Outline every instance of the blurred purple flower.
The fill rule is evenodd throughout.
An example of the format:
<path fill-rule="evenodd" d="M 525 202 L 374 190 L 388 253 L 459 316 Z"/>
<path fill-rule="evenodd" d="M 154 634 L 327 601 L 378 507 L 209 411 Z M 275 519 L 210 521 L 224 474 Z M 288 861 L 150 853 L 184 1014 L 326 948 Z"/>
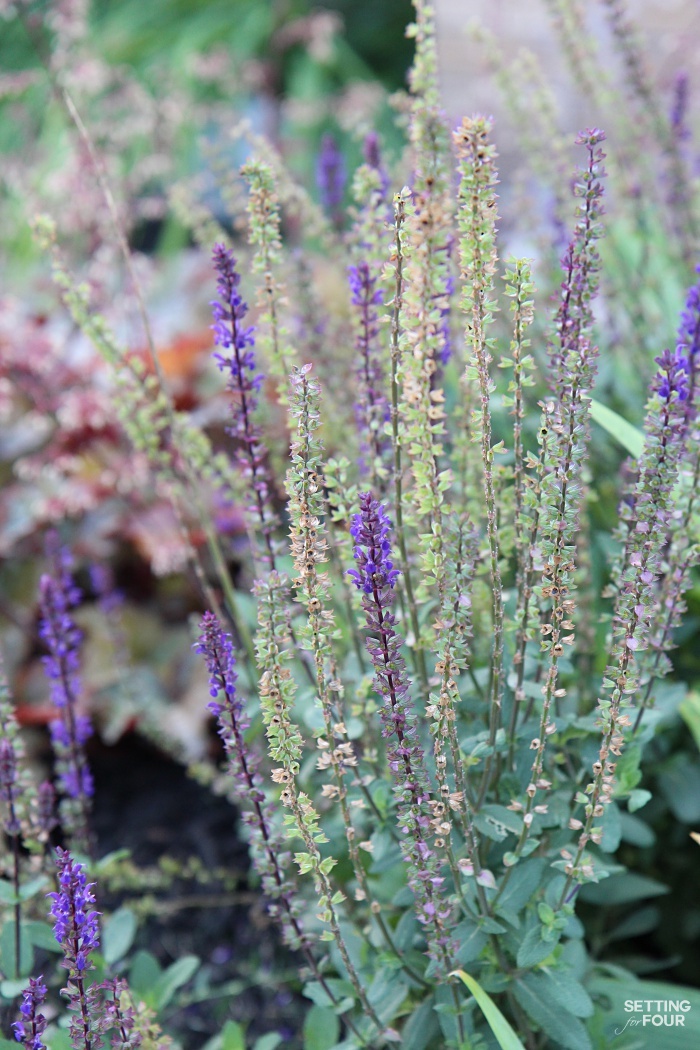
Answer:
<path fill-rule="evenodd" d="M 47 1024 L 46 1018 L 39 1011 L 45 1000 L 48 991 L 43 981 L 43 975 L 36 978 L 30 978 L 28 988 L 24 991 L 22 1002 L 19 1008 L 21 1019 L 12 1024 L 15 1038 L 27 1050 L 47 1050 L 41 1038 Z"/>
<path fill-rule="evenodd" d="M 342 207 L 346 179 L 344 158 L 333 135 L 327 132 L 322 139 L 316 167 L 316 179 L 321 198 L 322 205 L 337 226 L 342 224 Z"/>

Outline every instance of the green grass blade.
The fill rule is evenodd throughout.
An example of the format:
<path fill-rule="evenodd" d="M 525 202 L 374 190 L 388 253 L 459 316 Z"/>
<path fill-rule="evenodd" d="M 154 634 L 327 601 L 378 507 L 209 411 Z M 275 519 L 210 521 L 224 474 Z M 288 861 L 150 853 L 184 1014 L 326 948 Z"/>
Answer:
<path fill-rule="evenodd" d="M 644 436 L 643 432 L 631 424 L 616 412 L 592 398 L 589 403 L 591 418 L 606 431 L 635 458 L 639 458 L 642 452 L 644 444 Z"/>
<path fill-rule="evenodd" d="M 524 1046 L 509 1023 L 490 997 L 481 987 L 475 979 L 462 970 L 456 970 L 451 976 L 458 976 L 470 991 L 483 1013 L 498 1043 L 502 1050 L 525 1050 Z"/>

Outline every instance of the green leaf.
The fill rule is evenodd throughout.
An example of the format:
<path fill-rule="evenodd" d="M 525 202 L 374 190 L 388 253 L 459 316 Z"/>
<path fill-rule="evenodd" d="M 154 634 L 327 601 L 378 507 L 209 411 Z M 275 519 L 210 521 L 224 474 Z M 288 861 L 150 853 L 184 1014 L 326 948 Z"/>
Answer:
<path fill-rule="evenodd" d="M 185 955 L 170 965 L 158 978 L 150 990 L 150 999 L 157 1012 L 161 1011 L 172 999 L 176 991 L 190 980 L 200 965 L 200 961 L 195 955 Z"/>
<path fill-rule="evenodd" d="M 559 1005 L 562 1009 L 580 1018 L 587 1018 L 593 1015 L 594 1007 L 590 996 L 581 983 L 568 970 L 552 969 L 547 972 L 540 972 L 528 975 L 527 982 L 530 988 L 539 992 L 544 997 Z"/>
<path fill-rule="evenodd" d="M 303 1028 L 304 1050 L 329 1050 L 338 1042 L 340 1031 L 340 1025 L 337 1015 L 331 1010 L 325 1007 L 314 1005 L 309 1011 L 305 1019 Z"/>
<path fill-rule="evenodd" d="M 19 894 L 20 901 L 27 901 L 36 895 L 48 886 L 49 881 L 46 875 L 41 874 L 20 887 Z"/>
<path fill-rule="evenodd" d="M 61 1028 L 54 1026 L 50 1026 L 46 1033 L 46 1044 L 50 1050 L 72 1050 L 72 1045 L 68 1028 Z"/>
<path fill-rule="evenodd" d="M 239 1023 L 229 1019 L 224 1025 L 221 1032 L 221 1039 L 220 1050 L 245 1050 L 245 1033 L 243 1028 Z"/>
<path fill-rule="evenodd" d="M 134 913 L 126 907 L 121 907 L 110 916 L 104 924 L 102 938 L 103 955 L 106 963 L 110 966 L 122 959 L 131 947 L 137 930 L 137 922 Z"/>
<path fill-rule="evenodd" d="M 155 984 L 162 973 L 162 969 L 156 958 L 149 951 L 139 950 L 134 957 L 130 970 L 130 984 L 133 990 L 145 996 Z"/>
<path fill-rule="evenodd" d="M 267 1034 L 260 1036 L 256 1041 L 253 1047 L 253 1050 L 273 1050 L 281 1044 L 284 1038 L 278 1033 L 267 1033 Z"/>
<path fill-rule="evenodd" d="M 651 878 L 633 873 L 625 873 L 607 878 L 603 884 L 588 884 L 581 888 L 580 895 L 581 899 L 594 904 L 610 906 L 629 903 L 635 901 L 662 895 L 669 892 L 669 888 Z"/>
<path fill-rule="evenodd" d="M 516 999 L 529 1016 L 549 1037 L 568 1050 L 592 1050 L 590 1039 L 585 1027 L 581 1021 L 552 1000 L 543 986 L 539 974 L 529 974 L 513 983 L 513 991 Z"/>
<path fill-rule="evenodd" d="M 31 973 L 34 959 L 34 954 L 32 944 L 24 925 L 20 922 L 19 939 L 19 960 L 17 960 L 17 950 L 15 938 L 15 920 L 11 919 L 5 923 L 0 934 L 0 969 L 8 978 L 23 977 Z"/>
<path fill-rule="evenodd" d="M 474 925 L 471 921 L 465 921 L 457 926 L 455 933 L 458 946 L 456 960 L 462 965 L 477 959 L 488 942 L 487 932 Z"/>
<path fill-rule="evenodd" d="M 14 890 L 14 885 L 9 881 L 4 879 L 0 879 L 0 903 L 8 905 L 12 905 L 16 902 L 16 898 Z"/>
<path fill-rule="evenodd" d="M 519 968 L 529 969 L 544 961 L 553 951 L 561 935 L 556 935 L 550 940 L 545 941 L 542 937 L 542 927 L 538 924 L 527 932 L 520 945 L 517 955 L 517 964 Z"/>
<path fill-rule="evenodd" d="M 680 705 L 678 709 L 681 716 L 691 732 L 695 741 L 696 746 L 700 751 L 700 693 L 694 691 L 690 691 Z"/>
<path fill-rule="evenodd" d="M 433 1004 L 432 997 L 426 1001 L 422 1002 L 413 1012 L 404 1026 L 402 1032 L 401 1050 L 426 1050 L 427 1047 L 436 1045 L 435 1041 L 439 1033 L 439 1027 Z"/>
<path fill-rule="evenodd" d="M 338 1005 L 334 1005 L 323 985 L 317 981 L 306 982 L 303 989 L 303 995 L 317 1005 L 332 1008 L 337 1012 L 343 1012 L 347 1009 L 351 1009 L 354 1004 L 355 993 L 351 983 L 342 979 L 332 978 L 327 978 L 325 983 L 330 991 L 335 997 Z"/>
<path fill-rule="evenodd" d="M 48 923 L 37 921 L 29 921 L 24 924 L 28 935 L 33 945 L 56 953 L 62 953 L 62 948 L 58 943 L 54 935 L 53 929 Z"/>
<path fill-rule="evenodd" d="M 645 440 L 643 432 L 631 424 L 616 412 L 592 398 L 589 403 L 591 418 L 606 431 L 628 452 L 635 458 L 639 458 L 643 450 Z"/>
<path fill-rule="evenodd" d="M 464 971 L 458 970 L 453 973 L 459 977 L 469 990 L 476 1000 L 486 1019 L 498 1043 L 502 1050 L 524 1050 L 523 1045 L 515 1032 L 491 998 L 481 987 L 476 980 Z"/>
<path fill-rule="evenodd" d="M 645 789 L 634 789 L 629 792 L 628 803 L 628 809 L 630 813 L 634 813 L 639 809 L 643 808 L 652 797 L 652 793 Z"/>

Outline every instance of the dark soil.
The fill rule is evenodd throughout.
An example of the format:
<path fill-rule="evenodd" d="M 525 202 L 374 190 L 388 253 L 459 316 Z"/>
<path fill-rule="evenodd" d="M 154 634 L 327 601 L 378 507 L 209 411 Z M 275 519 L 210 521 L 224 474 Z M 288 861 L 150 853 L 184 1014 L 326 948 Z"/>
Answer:
<path fill-rule="evenodd" d="M 98 844 L 98 856 L 126 847 L 139 868 L 153 870 L 165 856 L 185 865 L 196 857 L 208 880 L 176 877 L 170 886 L 155 892 L 159 913 L 149 918 L 140 930 L 136 947 L 148 948 L 163 966 L 186 954 L 194 954 L 202 960 L 201 973 L 214 991 L 225 982 L 241 981 L 241 991 L 168 1010 L 164 1026 L 189 1050 L 201 1047 L 230 1017 L 246 1026 L 249 1040 L 263 1033 L 280 1032 L 285 1047 L 298 1047 L 303 1007 L 296 975 L 300 963 L 282 944 L 249 873 L 247 846 L 239 839 L 237 813 L 226 800 L 218 798 L 188 777 L 182 767 L 132 733 L 112 747 L 99 746 L 89 755 L 96 786 L 93 825 Z M 100 896 L 101 907 L 110 909 L 138 898 L 138 890 Z M 280 982 L 280 971 L 289 978 Z"/>

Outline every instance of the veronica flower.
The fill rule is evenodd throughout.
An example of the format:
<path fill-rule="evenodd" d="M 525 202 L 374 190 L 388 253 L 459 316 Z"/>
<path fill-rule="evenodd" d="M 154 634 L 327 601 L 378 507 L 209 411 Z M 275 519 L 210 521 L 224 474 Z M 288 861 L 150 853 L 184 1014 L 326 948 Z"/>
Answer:
<path fill-rule="evenodd" d="M 15 1038 L 27 1050 L 47 1050 L 41 1038 L 47 1024 L 46 1018 L 39 1011 L 45 1000 L 47 991 L 41 975 L 37 978 L 30 978 L 28 987 L 23 994 L 22 1002 L 19 1008 L 21 1019 L 12 1024 Z"/>

